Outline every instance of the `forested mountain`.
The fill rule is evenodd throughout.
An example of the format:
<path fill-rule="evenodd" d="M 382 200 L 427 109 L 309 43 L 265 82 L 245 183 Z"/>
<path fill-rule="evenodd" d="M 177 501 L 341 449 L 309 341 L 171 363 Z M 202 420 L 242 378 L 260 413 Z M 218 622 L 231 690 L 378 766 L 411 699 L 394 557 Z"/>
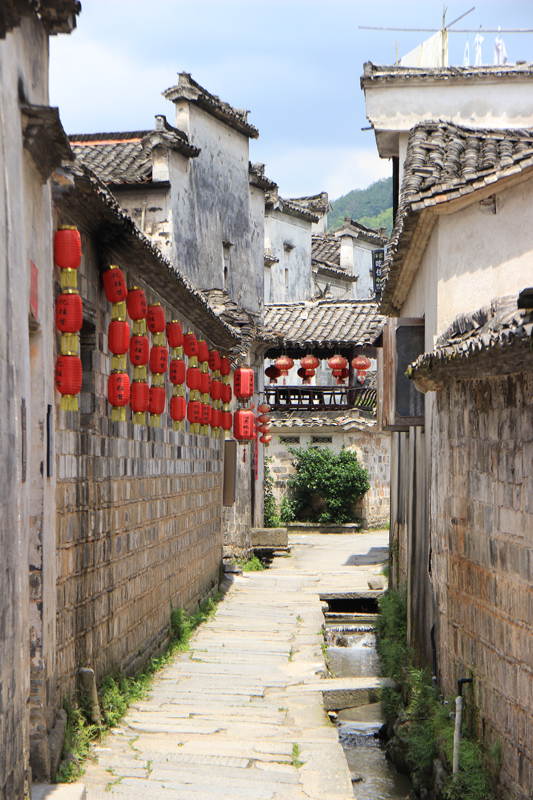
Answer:
<path fill-rule="evenodd" d="M 386 227 L 388 236 L 392 229 L 392 178 L 385 178 L 375 182 L 365 189 L 356 189 L 332 202 L 332 210 L 328 218 L 328 230 L 332 231 L 342 226 L 345 216 L 372 228 Z"/>

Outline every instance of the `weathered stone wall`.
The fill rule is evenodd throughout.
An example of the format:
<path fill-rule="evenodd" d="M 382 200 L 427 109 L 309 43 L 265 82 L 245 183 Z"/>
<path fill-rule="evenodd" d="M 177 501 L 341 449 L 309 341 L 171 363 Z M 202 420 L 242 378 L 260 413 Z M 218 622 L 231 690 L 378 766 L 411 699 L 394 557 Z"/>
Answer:
<path fill-rule="evenodd" d="M 276 427 L 273 421 L 271 430 L 272 441 L 266 455 L 273 458 L 270 469 L 274 479 L 274 492 L 278 508 L 283 498 L 287 493 L 287 480 L 294 471 L 292 464 L 293 458 L 283 440 L 289 438 L 288 446 L 305 448 L 310 444 L 315 445 L 315 439 L 331 438 L 331 442 L 316 442 L 317 446 L 329 448 L 338 453 L 344 445 L 347 450 L 356 452 L 359 462 L 368 470 L 370 487 L 363 501 L 361 512 L 369 525 L 380 525 L 388 523 L 390 507 L 390 434 L 379 432 L 369 428 L 341 431 L 331 426 L 313 427 Z M 300 441 L 292 443 L 290 440 L 295 438 Z"/>
<path fill-rule="evenodd" d="M 83 236 L 83 256 L 78 283 L 84 306 L 84 324 L 81 337 L 83 380 L 79 413 L 58 412 L 59 427 L 56 433 L 58 522 L 57 526 L 58 668 L 61 695 L 73 693 L 80 665 L 94 668 L 98 678 L 115 668 L 134 672 L 166 640 L 171 606 L 193 610 L 196 602 L 203 599 L 217 584 L 222 553 L 222 440 L 173 431 L 169 414 L 163 413 L 161 429 L 134 425 L 129 417 L 127 422 L 113 423 L 105 391 L 112 362 L 106 338 L 112 308 L 105 298 L 91 240 Z M 206 335 L 190 324 L 150 289 L 146 275 L 131 274 L 127 262 L 121 265 L 129 286 L 140 285 L 145 289 L 148 302 L 162 302 L 167 319 L 180 319 L 184 328 L 193 330 L 200 339 Z M 167 398 L 171 391 L 167 380 Z"/>
<path fill-rule="evenodd" d="M 455 693 L 458 678 L 474 676 L 474 690 L 465 690 L 467 706 L 475 705 L 478 730 L 491 744 L 501 739 L 503 746 L 502 778 L 509 798 L 530 798 L 533 784 L 532 724 L 533 714 L 533 479 L 532 474 L 533 451 L 533 375 L 527 373 L 483 379 L 453 380 L 438 394 L 432 448 L 434 453 L 430 494 L 432 535 L 431 573 L 439 609 L 439 679 L 446 693 Z"/>

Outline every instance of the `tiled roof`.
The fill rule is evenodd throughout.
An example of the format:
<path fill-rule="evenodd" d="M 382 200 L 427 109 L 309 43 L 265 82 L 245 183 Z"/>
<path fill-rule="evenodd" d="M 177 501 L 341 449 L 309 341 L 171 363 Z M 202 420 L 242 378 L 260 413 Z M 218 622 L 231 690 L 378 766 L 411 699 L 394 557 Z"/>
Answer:
<path fill-rule="evenodd" d="M 28 14 L 31 8 L 38 13 L 39 17 L 49 34 L 69 33 L 76 27 L 76 16 L 81 12 L 81 3 L 77 0 L 42 0 L 38 3 L 22 3 L 18 0 L 3 0 L 0 4 L 0 39 L 4 39 L 7 33 L 20 25 L 22 17 Z"/>
<path fill-rule="evenodd" d="M 529 63 L 523 64 L 509 64 L 498 66 L 460 67 L 451 66 L 443 68 L 421 68 L 394 66 L 384 66 L 376 65 L 367 61 L 364 65 L 364 73 L 361 79 L 361 88 L 376 82 L 398 81 L 415 83 L 419 81 L 427 81 L 436 80 L 441 82 L 464 81 L 475 82 L 504 76 L 533 79 L 533 64 Z"/>
<path fill-rule="evenodd" d="M 359 222 L 345 216 L 343 225 L 332 233 L 338 237 L 345 235 L 352 236 L 353 238 L 368 242 L 382 247 L 387 243 L 387 236 L 381 231 L 385 231 L 385 228 L 378 230 L 368 227 Z"/>
<path fill-rule="evenodd" d="M 400 202 L 384 265 L 384 288 L 381 307 L 385 314 L 395 315 L 401 307 L 409 288 L 408 282 L 402 279 L 403 260 L 411 242 L 420 214 L 445 202 L 459 199 L 480 189 L 489 188 L 499 180 L 533 167 L 533 129 L 512 129 L 502 130 L 471 128 L 440 122 L 425 122 L 414 127 L 410 133 L 404 170 Z M 427 238 L 435 219 L 426 226 Z"/>
<path fill-rule="evenodd" d="M 156 128 L 148 131 L 122 132 L 87 134 L 76 134 L 69 136 L 69 141 L 78 161 L 95 173 L 103 182 L 115 184 L 128 183 L 144 183 L 152 180 L 152 147 L 158 144 L 163 144 L 170 148 L 175 149 L 189 157 L 196 157 L 200 151 L 189 144 L 186 134 L 169 125 L 163 115 L 156 117 Z"/>
<path fill-rule="evenodd" d="M 164 91 L 163 96 L 174 103 L 182 99 L 193 102 L 206 111 L 250 138 L 258 139 L 259 131 L 247 121 L 248 111 L 235 108 L 223 101 L 219 97 L 208 92 L 193 79 L 189 73 L 183 72 L 178 75 L 178 84 Z"/>
<path fill-rule="evenodd" d="M 410 367 L 410 375 L 417 383 L 417 387 L 424 391 L 437 389 L 440 381 L 446 376 L 459 377 L 471 376 L 480 369 L 484 375 L 508 373 L 533 368 L 533 359 L 530 344 L 533 333 L 533 290 L 529 288 L 528 308 L 517 308 L 516 296 L 500 298 L 472 314 L 462 315 L 440 336 L 433 351 L 421 355 Z"/>
<path fill-rule="evenodd" d="M 285 411 L 281 412 L 271 411 L 270 416 L 271 420 L 270 424 L 272 429 L 303 428 L 314 428 L 331 427 L 340 428 L 344 431 L 355 430 L 361 430 L 376 427 L 376 418 L 361 416 L 358 411 L 301 411 L 296 410 L 289 412 Z"/>
<path fill-rule="evenodd" d="M 290 201 L 291 202 L 309 209 L 310 211 L 327 212 L 331 211 L 331 205 L 329 201 L 329 197 L 327 192 L 322 192 L 316 195 L 297 198 L 291 198 Z"/>
<path fill-rule="evenodd" d="M 300 205 L 294 201 L 284 199 L 278 196 L 277 188 L 267 192 L 265 196 L 265 209 L 271 209 L 278 210 L 284 213 L 312 222 L 319 222 L 319 217 L 306 208 L 304 205 Z"/>
<path fill-rule="evenodd" d="M 332 234 L 321 235 L 315 234 L 312 237 L 312 262 L 318 262 L 333 269 L 340 269 L 340 240 Z"/>
<path fill-rule="evenodd" d="M 310 347 L 321 345 L 327 346 L 344 345 L 372 345 L 383 327 L 386 319 L 379 315 L 377 305 L 368 301 L 336 300 L 319 300 L 321 301 L 270 305 L 265 306 L 265 327 L 279 335 L 283 340 L 283 346 Z"/>
<path fill-rule="evenodd" d="M 265 176 L 265 165 L 261 163 L 253 163 L 249 162 L 249 166 L 250 182 L 255 184 L 260 188 L 270 191 L 273 191 L 277 189 L 277 184 Z"/>

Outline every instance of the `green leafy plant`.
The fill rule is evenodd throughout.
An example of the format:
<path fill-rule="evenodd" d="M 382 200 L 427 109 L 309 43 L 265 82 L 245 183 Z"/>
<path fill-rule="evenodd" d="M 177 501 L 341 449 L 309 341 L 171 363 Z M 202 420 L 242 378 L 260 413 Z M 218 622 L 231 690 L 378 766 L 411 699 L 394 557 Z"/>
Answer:
<path fill-rule="evenodd" d="M 293 743 L 292 752 L 292 763 L 295 768 L 299 768 L 304 765 L 305 762 L 300 760 L 299 755 L 300 757 L 300 748 L 297 743 Z"/>
<path fill-rule="evenodd" d="M 264 565 L 259 558 L 254 554 L 250 559 L 246 560 L 241 560 L 240 562 L 242 566 L 244 572 L 261 571 L 265 569 Z"/>
<path fill-rule="evenodd" d="M 289 523 L 294 521 L 295 517 L 295 502 L 288 497 L 284 497 L 281 504 L 280 509 L 280 518 L 282 523 Z"/>
<path fill-rule="evenodd" d="M 328 448 L 310 446 L 306 448 L 288 448 L 294 458 L 293 465 L 296 472 L 287 480 L 291 491 L 291 509 L 297 519 L 328 524 L 343 523 L 355 521 L 354 505 L 357 499 L 364 495 L 369 489 L 368 472 L 358 461 L 356 454 L 343 448 L 338 455 Z"/>
<path fill-rule="evenodd" d="M 265 456 L 264 463 L 264 526 L 268 528 L 280 527 L 281 520 L 278 514 L 273 490 L 274 486 L 274 480 L 270 469 L 273 459 L 272 457 Z"/>

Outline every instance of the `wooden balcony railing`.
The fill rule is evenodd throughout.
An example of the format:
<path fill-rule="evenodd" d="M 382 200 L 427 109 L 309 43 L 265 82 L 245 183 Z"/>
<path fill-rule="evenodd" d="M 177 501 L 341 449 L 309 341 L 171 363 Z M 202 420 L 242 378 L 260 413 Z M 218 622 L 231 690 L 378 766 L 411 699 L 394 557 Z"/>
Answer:
<path fill-rule="evenodd" d="M 265 387 L 266 401 L 274 411 L 291 410 L 346 410 L 350 408 L 355 408 L 373 413 L 376 407 L 376 389 L 367 387 L 335 386 L 283 386 L 271 385 Z"/>

